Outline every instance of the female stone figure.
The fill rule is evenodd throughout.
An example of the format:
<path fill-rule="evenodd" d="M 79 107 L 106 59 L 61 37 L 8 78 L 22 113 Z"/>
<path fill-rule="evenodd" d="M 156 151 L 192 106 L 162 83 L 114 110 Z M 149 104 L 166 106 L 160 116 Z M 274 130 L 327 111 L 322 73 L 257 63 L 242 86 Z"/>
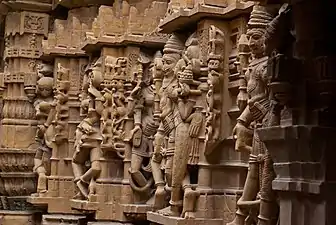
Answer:
<path fill-rule="evenodd" d="M 131 167 L 129 171 L 131 175 L 130 182 L 133 190 L 140 192 L 148 192 L 153 183 L 153 179 L 152 177 L 147 180 L 141 169 L 145 170 L 147 172 L 144 164 L 144 160 L 149 158 L 153 151 L 153 139 L 159 125 L 154 120 L 154 94 L 155 88 L 153 85 L 153 63 L 150 57 L 142 53 L 141 53 L 138 60 L 139 66 L 137 73 L 137 83 L 135 87 L 132 91 L 129 98 L 129 111 L 133 113 L 135 127 L 132 131 L 132 146 L 133 144 L 132 152 Z"/>
<path fill-rule="evenodd" d="M 44 69 L 43 73 L 37 82 L 37 98 L 34 104 L 37 118 L 39 122 L 36 133 L 35 139 L 38 145 L 34 159 L 34 170 L 38 175 L 37 194 L 41 194 L 47 192 L 47 180 L 46 176 L 50 171 L 49 165 L 45 165 L 49 163 L 52 149 L 47 145 L 45 138 L 45 134 L 48 127 L 47 120 L 52 109 L 53 97 L 53 90 L 54 80 L 52 77 L 44 76 L 44 74 L 48 75 L 52 74 L 53 71 L 51 67 L 47 67 L 48 71 L 43 64 L 41 70 Z M 48 162 L 44 162 L 46 158 Z"/>
<path fill-rule="evenodd" d="M 250 208 L 260 205 L 258 220 L 258 225 L 274 225 L 277 221 L 277 206 L 275 196 L 271 189 L 271 183 L 274 177 L 274 173 L 271 159 L 264 144 L 260 140 L 255 130 L 259 127 L 265 127 L 268 123 L 270 109 L 269 90 L 268 88 L 269 80 L 267 76 L 267 58 L 264 53 L 264 41 L 265 29 L 267 25 L 273 18 L 273 14 L 264 7 L 256 5 L 253 8 L 248 26 L 247 34 L 249 38 L 249 45 L 253 58 L 249 65 L 245 75 L 245 81 L 244 86 L 247 88 L 240 88 L 241 91 L 247 90 L 248 98 L 245 108 L 239 118 L 233 132 L 237 139 L 236 144 L 236 150 L 242 150 L 251 149 L 249 163 L 249 168 L 242 196 L 238 201 L 238 208 L 235 219 L 228 225 L 238 225 L 251 224 L 255 224 L 253 216 L 249 216 Z M 252 126 L 254 130 L 253 138 L 246 136 L 251 132 L 247 132 Z M 248 140 L 252 140 L 252 143 L 248 143 Z"/>
<path fill-rule="evenodd" d="M 88 199 L 89 195 L 95 194 L 95 179 L 99 176 L 101 169 L 100 161 L 101 153 L 101 147 L 102 137 L 100 127 L 100 120 L 103 109 L 103 100 L 100 88 L 103 81 L 103 77 L 101 73 L 101 60 L 97 60 L 89 72 L 89 77 L 88 86 L 86 83 L 83 87 L 88 89 L 82 91 L 87 93 L 87 99 L 82 100 L 87 103 L 83 105 L 88 110 L 85 118 L 78 126 L 76 131 L 75 150 L 72 161 L 72 165 L 74 174 L 74 181 L 79 189 L 80 192 L 74 198 Z M 85 172 L 85 163 L 88 159 L 91 163 L 91 167 Z"/>

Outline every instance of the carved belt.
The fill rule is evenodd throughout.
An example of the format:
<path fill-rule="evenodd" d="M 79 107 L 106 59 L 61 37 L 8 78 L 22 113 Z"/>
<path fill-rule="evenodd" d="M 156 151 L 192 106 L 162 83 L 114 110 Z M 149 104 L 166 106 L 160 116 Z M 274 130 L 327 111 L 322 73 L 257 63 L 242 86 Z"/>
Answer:
<path fill-rule="evenodd" d="M 148 137 L 150 137 L 155 134 L 159 126 L 153 123 L 147 123 L 143 130 L 143 134 Z"/>
<path fill-rule="evenodd" d="M 175 127 L 174 118 L 173 114 L 171 113 L 167 115 L 162 121 L 164 128 L 164 132 L 167 137 L 172 131 Z"/>

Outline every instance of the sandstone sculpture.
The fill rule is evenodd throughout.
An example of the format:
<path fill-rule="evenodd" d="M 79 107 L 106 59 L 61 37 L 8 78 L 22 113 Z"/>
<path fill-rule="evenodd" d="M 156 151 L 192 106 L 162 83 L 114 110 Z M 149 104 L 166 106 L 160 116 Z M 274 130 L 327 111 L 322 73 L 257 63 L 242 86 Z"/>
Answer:
<path fill-rule="evenodd" d="M 237 136 L 236 147 L 238 151 L 250 151 L 249 169 L 242 197 L 238 201 L 238 208 L 235 219 L 230 224 L 235 225 L 248 223 L 251 224 L 258 222 L 258 224 L 276 224 L 277 220 L 277 210 L 276 197 L 272 191 L 271 183 L 274 178 L 274 173 L 272 165 L 272 160 L 265 146 L 260 140 L 257 132 L 252 133 L 249 129 L 255 130 L 261 127 L 265 127 L 269 125 L 270 115 L 269 84 L 269 80 L 267 72 L 267 57 L 264 49 L 266 26 L 272 20 L 273 14 L 264 7 L 256 4 L 253 9 L 248 25 L 248 29 L 247 34 L 249 38 L 249 45 L 253 58 L 248 67 L 245 76 L 240 95 L 238 95 L 238 101 L 246 101 L 240 106 L 245 109 L 237 120 L 237 124 L 232 132 Z M 256 218 L 255 209 L 260 207 L 258 218 Z M 248 94 L 248 98 L 244 97 Z"/>

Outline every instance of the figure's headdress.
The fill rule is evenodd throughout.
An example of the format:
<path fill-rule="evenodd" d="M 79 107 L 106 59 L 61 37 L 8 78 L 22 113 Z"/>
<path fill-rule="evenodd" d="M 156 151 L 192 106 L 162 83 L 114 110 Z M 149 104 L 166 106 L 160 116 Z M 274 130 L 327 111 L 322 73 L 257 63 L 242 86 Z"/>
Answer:
<path fill-rule="evenodd" d="M 184 43 L 174 34 L 170 36 L 170 37 L 166 43 L 164 47 L 163 52 L 165 54 L 176 54 L 181 55 L 183 50 L 184 50 Z"/>
<path fill-rule="evenodd" d="M 248 24 L 248 28 L 247 33 L 248 35 L 252 33 L 258 32 L 262 35 L 265 33 L 267 25 L 270 23 L 277 14 L 277 11 L 275 7 L 256 5 L 254 5 L 250 17 Z"/>

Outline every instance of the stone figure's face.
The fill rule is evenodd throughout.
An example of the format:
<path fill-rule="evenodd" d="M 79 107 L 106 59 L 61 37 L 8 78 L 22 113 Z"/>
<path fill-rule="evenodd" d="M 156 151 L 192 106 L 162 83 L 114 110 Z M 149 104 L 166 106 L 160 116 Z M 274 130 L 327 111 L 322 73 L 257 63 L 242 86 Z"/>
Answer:
<path fill-rule="evenodd" d="M 39 93 L 41 97 L 48 97 L 52 96 L 53 92 L 53 79 L 49 77 L 42 77 L 38 82 L 38 93 Z"/>
<path fill-rule="evenodd" d="M 176 65 L 177 61 L 171 54 L 164 54 L 163 59 L 163 71 L 165 75 L 166 76 L 172 74 Z"/>
<path fill-rule="evenodd" d="M 46 86 L 40 86 L 39 89 L 39 91 L 42 97 L 47 97 L 51 96 L 53 91 L 52 87 Z"/>
<path fill-rule="evenodd" d="M 249 47 L 253 55 L 262 55 L 264 52 L 264 39 L 263 35 L 259 32 L 252 32 L 249 38 Z"/>

